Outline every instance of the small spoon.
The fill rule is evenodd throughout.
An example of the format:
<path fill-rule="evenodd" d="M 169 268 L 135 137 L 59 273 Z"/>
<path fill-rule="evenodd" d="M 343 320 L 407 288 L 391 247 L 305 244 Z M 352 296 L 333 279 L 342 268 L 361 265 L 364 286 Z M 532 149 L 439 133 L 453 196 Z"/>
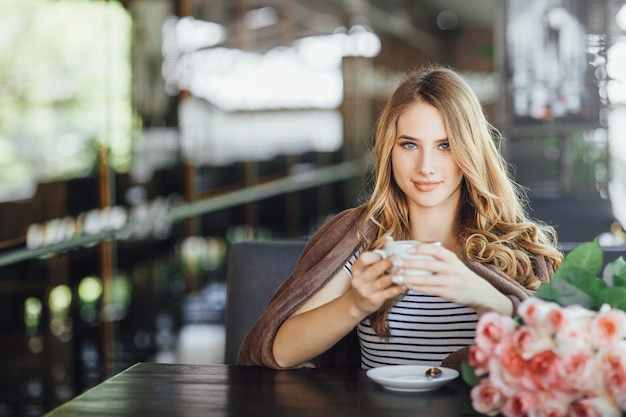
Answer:
<path fill-rule="evenodd" d="M 436 367 L 430 367 L 425 373 L 427 379 L 432 379 L 440 377 L 442 374 L 442 370 Z"/>

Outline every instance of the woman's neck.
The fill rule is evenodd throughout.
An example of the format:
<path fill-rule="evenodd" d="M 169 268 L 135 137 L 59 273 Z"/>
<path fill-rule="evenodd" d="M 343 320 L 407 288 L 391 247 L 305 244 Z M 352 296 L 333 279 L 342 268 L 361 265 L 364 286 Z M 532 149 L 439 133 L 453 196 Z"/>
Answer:
<path fill-rule="evenodd" d="M 445 209 L 439 208 L 435 208 L 422 210 L 412 210 L 410 216 L 411 238 L 423 242 L 440 242 L 442 246 L 454 252 L 461 258 L 463 251 L 456 234 L 456 215 L 447 214 Z"/>

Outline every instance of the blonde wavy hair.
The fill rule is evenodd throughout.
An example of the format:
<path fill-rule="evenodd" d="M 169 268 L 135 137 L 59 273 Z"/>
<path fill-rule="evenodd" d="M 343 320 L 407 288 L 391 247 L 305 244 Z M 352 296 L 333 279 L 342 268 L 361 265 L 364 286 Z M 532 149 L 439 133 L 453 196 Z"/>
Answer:
<path fill-rule="evenodd" d="M 564 256 L 556 247 L 556 232 L 551 226 L 530 219 L 525 210 L 526 196 L 523 189 L 514 182 L 500 151 L 502 136 L 487 120 L 479 100 L 466 82 L 451 68 L 439 66 L 429 66 L 409 73 L 384 106 L 376 125 L 373 150 L 374 166 L 371 195 L 368 202 L 368 217 L 363 235 L 367 249 L 381 247 L 387 235 L 397 239 L 411 239 L 407 200 L 392 176 L 391 155 L 396 139 L 398 118 L 408 107 L 420 102 L 429 104 L 437 109 L 442 116 L 453 156 L 464 176 L 456 228 L 458 241 L 465 249 L 465 255 L 469 260 L 492 265 L 528 289 L 536 290 L 541 284 L 533 272 L 533 256 L 545 256 L 555 271 Z M 393 303 L 393 299 L 370 317 L 375 331 L 385 333 L 387 312 Z"/>

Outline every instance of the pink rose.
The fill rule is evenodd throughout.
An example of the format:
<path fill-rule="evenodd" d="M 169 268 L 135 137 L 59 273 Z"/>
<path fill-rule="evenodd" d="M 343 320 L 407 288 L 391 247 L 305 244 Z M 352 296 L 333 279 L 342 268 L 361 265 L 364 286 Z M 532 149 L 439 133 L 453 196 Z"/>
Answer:
<path fill-rule="evenodd" d="M 562 308 L 562 313 L 564 314 L 566 321 L 575 321 L 579 320 L 588 319 L 594 316 L 596 312 L 585 308 L 579 305 L 570 305 Z"/>
<path fill-rule="evenodd" d="M 605 385 L 607 390 L 613 397 L 618 406 L 626 412 L 626 342 L 623 342 L 616 346 L 605 350 L 600 353 L 600 364 L 599 368 L 600 372 L 604 372 L 605 378 Z"/>
<path fill-rule="evenodd" d="M 548 303 L 538 298 L 532 297 L 525 300 L 518 306 L 517 311 L 518 316 L 528 325 L 535 325 L 542 322 L 547 313 L 551 307 L 549 307 Z"/>
<path fill-rule="evenodd" d="M 528 417 L 563 417 L 568 416 L 569 410 L 569 402 L 565 402 L 560 399 L 554 398 L 547 395 L 539 395 L 538 400 L 532 409 L 528 413 Z"/>
<path fill-rule="evenodd" d="M 557 320 L 557 317 L 561 317 L 560 312 L 561 308 L 557 303 L 549 302 L 534 297 L 530 297 L 522 302 L 518 307 L 517 312 L 518 314 L 525 324 L 539 328 L 548 326 L 555 327 L 555 325 L 550 321 L 552 320 Z M 549 321 L 546 319 L 552 314 L 553 318 Z M 557 313 L 551 313 L 554 311 Z"/>
<path fill-rule="evenodd" d="M 608 388 L 609 393 L 612 395 L 615 402 L 621 410 L 626 411 L 626 373 L 623 369 L 610 372 L 609 373 L 606 378 L 606 381 Z"/>
<path fill-rule="evenodd" d="M 562 358 L 562 378 L 561 383 L 564 385 L 560 388 L 564 391 L 568 390 L 571 392 L 583 392 L 596 390 L 603 385 L 602 378 L 603 374 L 599 366 L 599 362 L 591 351 L 582 351 Z"/>
<path fill-rule="evenodd" d="M 621 310 L 606 308 L 604 308 L 609 306 L 603 306 L 603 307 L 590 322 L 590 331 L 594 345 L 600 347 L 612 345 L 622 340 L 626 337 L 626 313 Z"/>
<path fill-rule="evenodd" d="M 491 356 L 476 345 L 471 345 L 469 348 L 469 353 L 468 362 L 470 366 L 474 368 L 474 375 L 479 376 L 485 375 L 488 371 L 487 367 L 490 357 Z"/>
<path fill-rule="evenodd" d="M 528 365 L 528 361 L 524 359 L 513 341 L 513 336 L 511 335 L 500 343 L 496 348 L 494 355 L 489 362 L 489 377 L 492 383 L 507 396 L 512 396 L 521 390 L 535 390 L 536 386 L 529 372 Z"/>
<path fill-rule="evenodd" d="M 507 373 L 514 377 L 518 377 L 522 376 L 527 365 L 525 360 L 519 351 L 516 344 L 513 342 L 512 338 L 504 341 L 499 345 L 497 347 L 495 352 L 504 369 L 505 369 Z"/>
<path fill-rule="evenodd" d="M 512 317 L 501 315 L 495 312 L 487 312 L 481 316 L 477 325 L 475 340 L 476 344 L 485 352 L 489 354 L 493 351 L 494 347 L 506 336 L 514 332 L 515 330 L 515 323 Z"/>
<path fill-rule="evenodd" d="M 547 318 L 547 322 L 548 322 L 550 326 L 551 332 L 553 334 L 555 330 L 562 326 L 566 323 L 568 319 L 567 317 L 561 308 L 556 307 L 549 311 Z"/>
<path fill-rule="evenodd" d="M 548 390 L 557 387 L 559 383 L 562 369 L 560 359 L 554 351 L 550 350 L 546 350 L 535 355 L 528 362 L 529 372 L 536 386 L 541 390 Z"/>
<path fill-rule="evenodd" d="M 622 413 L 609 398 L 605 397 L 596 397 L 594 398 L 586 398 L 574 403 L 571 408 L 571 415 L 577 417 L 620 417 Z"/>
<path fill-rule="evenodd" d="M 502 413 L 507 417 L 522 417 L 527 415 L 530 410 L 534 409 L 538 402 L 537 396 L 530 392 L 525 391 L 521 391 L 516 395 L 511 397 L 506 400 L 502 408 Z"/>
<path fill-rule="evenodd" d="M 479 321 L 476 333 L 476 344 L 470 347 L 469 362 L 477 376 L 488 375 L 471 392 L 472 403 L 476 411 L 489 415 L 500 413 L 507 417 L 550 417 L 579 416 L 620 417 L 626 409 L 626 312 L 605 305 L 597 312 L 586 309 L 579 305 L 565 307 L 531 297 L 519 306 L 518 313 L 524 323 L 518 328 L 511 317 L 491 312 L 483 315 Z"/>
<path fill-rule="evenodd" d="M 555 335 L 556 349 L 559 355 L 566 356 L 580 352 L 588 352 L 592 351 L 593 343 L 589 327 L 590 321 L 590 317 L 579 317 L 578 319 L 565 321 L 562 326 L 558 328 Z"/>
<path fill-rule="evenodd" d="M 530 359 L 531 357 L 539 352 L 550 349 L 554 347 L 553 339 L 548 335 L 543 332 L 539 331 L 536 327 L 525 325 L 519 328 L 513 336 L 514 343 L 516 344 L 518 350 L 524 359 Z"/>
<path fill-rule="evenodd" d="M 470 393 L 473 408 L 480 413 L 491 416 L 498 414 L 504 402 L 504 398 L 499 390 L 490 383 L 487 378 L 481 380 L 479 384 L 473 387 Z"/>

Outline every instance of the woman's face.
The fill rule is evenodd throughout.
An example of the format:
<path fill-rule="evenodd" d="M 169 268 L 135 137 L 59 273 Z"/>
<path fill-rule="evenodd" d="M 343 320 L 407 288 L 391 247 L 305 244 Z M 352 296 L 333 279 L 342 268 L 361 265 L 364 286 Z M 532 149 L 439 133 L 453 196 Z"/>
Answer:
<path fill-rule="evenodd" d="M 460 187 L 463 177 L 462 172 L 452 155 L 447 134 L 441 114 L 437 109 L 427 103 L 417 103 L 407 108 L 400 116 L 397 123 L 397 134 L 391 156 L 392 160 L 392 172 L 397 184 L 407 197 L 410 210 L 423 210 L 432 208 L 443 209 L 448 207 L 453 214 L 460 197 Z"/>

